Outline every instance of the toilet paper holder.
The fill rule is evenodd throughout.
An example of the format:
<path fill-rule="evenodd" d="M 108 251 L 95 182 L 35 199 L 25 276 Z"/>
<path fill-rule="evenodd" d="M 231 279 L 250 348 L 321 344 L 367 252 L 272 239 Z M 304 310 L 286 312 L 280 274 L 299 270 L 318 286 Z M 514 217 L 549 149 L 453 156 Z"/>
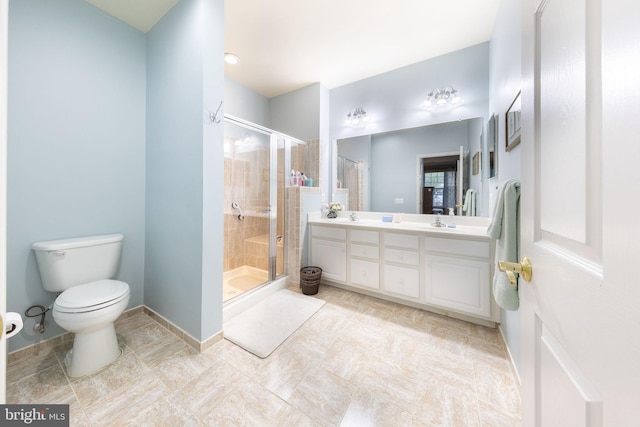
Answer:
<path fill-rule="evenodd" d="M 0 317 L 0 331 L 4 331 L 6 338 L 9 338 L 15 335 L 21 331 L 23 327 L 23 323 L 22 318 L 19 313 L 12 312 L 8 312 L 1 316 Z"/>

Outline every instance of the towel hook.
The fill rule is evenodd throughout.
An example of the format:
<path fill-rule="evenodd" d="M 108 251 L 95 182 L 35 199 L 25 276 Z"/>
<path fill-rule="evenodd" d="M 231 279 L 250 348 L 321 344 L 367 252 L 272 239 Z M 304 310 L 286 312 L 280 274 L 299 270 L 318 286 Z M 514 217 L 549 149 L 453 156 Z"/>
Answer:
<path fill-rule="evenodd" d="M 220 110 L 223 104 L 223 101 L 220 101 L 220 103 L 215 113 L 210 113 L 209 116 L 210 120 L 215 123 L 220 123 L 221 120 L 222 119 L 217 117 Z"/>

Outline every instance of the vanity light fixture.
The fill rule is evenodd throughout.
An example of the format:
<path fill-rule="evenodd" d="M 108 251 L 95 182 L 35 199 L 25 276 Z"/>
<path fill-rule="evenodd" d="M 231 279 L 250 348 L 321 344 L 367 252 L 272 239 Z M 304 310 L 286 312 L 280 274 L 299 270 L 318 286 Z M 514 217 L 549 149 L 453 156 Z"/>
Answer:
<path fill-rule="evenodd" d="M 447 105 L 454 105 L 458 104 L 462 101 L 457 90 L 450 86 L 447 87 L 435 89 L 427 95 L 426 99 L 423 103 L 423 107 L 427 108 L 435 106 L 436 107 L 443 107 Z"/>
<path fill-rule="evenodd" d="M 368 117 L 366 112 L 361 107 L 357 107 L 353 112 L 348 113 L 345 122 L 346 125 L 354 127 L 362 126 L 368 121 Z"/>
<path fill-rule="evenodd" d="M 224 55 L 224 59 L 226 63 L 233 65 L 237 64 L 239 61 L 239 57 L 232 53 L 225 53 Z"/>

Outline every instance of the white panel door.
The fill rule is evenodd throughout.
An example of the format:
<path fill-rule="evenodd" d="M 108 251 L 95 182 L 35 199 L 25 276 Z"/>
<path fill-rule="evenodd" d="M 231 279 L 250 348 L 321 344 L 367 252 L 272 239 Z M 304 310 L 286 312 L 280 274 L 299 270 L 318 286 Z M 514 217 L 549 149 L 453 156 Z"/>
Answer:
<path fill-rule="evenodd" d="M 6 312 L 6 239 L 7 235 L 6 224 L 6 206 L 7 194 L 6 190 L 7 152 L 7 50 L 8 28 L 8 0 L 0 0 L 0 315 L 4 316 Z M 4 404 L 6 399 L 6 340 L 4 330 L 4 324 L 0 328 L 0 404 Z"/>
<path fill-rule="evenodd" d="M 620 0 L 523 0 L 523 32 L 521 239 L 521 254 L 530 258 L 533 266 L 532 282 L 519 281 L 522 334 L 522 420 L 524 426 L 638 426 L 640 420 L 640 281 L 636 275 L 640 261 L 640 125 L 640 3 Z"/>

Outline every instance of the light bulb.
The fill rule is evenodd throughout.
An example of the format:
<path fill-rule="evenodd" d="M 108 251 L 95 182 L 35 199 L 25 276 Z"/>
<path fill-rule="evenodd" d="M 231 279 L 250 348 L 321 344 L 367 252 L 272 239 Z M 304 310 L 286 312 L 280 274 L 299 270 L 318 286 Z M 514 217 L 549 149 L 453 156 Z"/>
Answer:
<path fill-rule="evenodd" d="M 233 65 L 237 64 L 239 61 L 239 57 L 231 53 L 225 53 L 224 55 L 224 59 L 226 63 Z"/>

